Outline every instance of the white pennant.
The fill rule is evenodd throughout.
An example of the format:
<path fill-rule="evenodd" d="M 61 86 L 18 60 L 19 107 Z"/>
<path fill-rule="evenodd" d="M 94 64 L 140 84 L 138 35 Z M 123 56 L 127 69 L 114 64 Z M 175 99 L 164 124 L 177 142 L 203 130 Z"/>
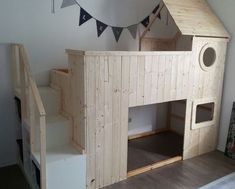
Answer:
<path fill-rule="evenodd" d="M 63 0 L 61 7 L 62 8 L 63 8 L 77 4 L 76 0 Z"/>
<path fill-rule="evenodd" d="M 137 31 L 137 24 L 133 25 L 132 25 L 128 27 L 127 28 L 134 39 L 136 39 Z"/>

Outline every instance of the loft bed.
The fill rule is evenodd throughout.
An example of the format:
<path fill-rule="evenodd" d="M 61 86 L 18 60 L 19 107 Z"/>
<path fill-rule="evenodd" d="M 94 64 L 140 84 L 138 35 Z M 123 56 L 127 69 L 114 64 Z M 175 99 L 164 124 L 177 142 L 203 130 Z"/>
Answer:
<path fill-rule="evenodd" d="M 152 28 L 159 12 L 154 15 L 149 25 L 140 37 L 140 51 L 83 51 L 67 49 L 69 67 L 68 70 L 51 70 L 51 86 L 61 92 L 60 113 L 71 120 L 71 136 L 70 141 L 81 155 L 77 157 L 81 167 L 86 164 L 84 170 L 71 166 L 74 172 L 80 171 L 82 175 L 86 174 L 86 184 L 79 188 L 98 189 L 124 180 L 129 177 L 160 166 L 155 164 L 143 169 L 128 173 L 128 140 L 129 110 L 133 108 L 163 103 L 169 103 L 168 113 L 170 120 L 174 119 L 181 120 L 180 125 L 183 125 L 183 135 L 182 154 L 178 157 L 167 162 L 163 162 L 161 166 L 172 162 L 191 158 L 212 151 L 216 149 L 219 123 L 226 51 L 230 36 L 222 24 L 212 11 L 204 0 L 163 0 L 161 4 L 161 10 L 166 10 L 169 14 L 175 29 L 170 36 L 153 38 L 145 34 Z M 41 177 L 42 188 L 46 189 L 47 182 L 52 181 L 46 176 L 47 156 L 45 140 L 41 140 L 43 148 L 40 155 Z M 180 116 L 178 111 L 173 111 L 173 105 L 176 101 L 184 104 L 185 114 Z M 46 135 L 45 116 L 44 114 L 40 133 L 41 139 L 45 139 Z M 209 118 L 201 118 L 199 109 L 209 110 Z M 32 144 L 39 142 L 32 139 Z M 163 129 L 174 129 L 174 126 Z M 70 183 L 74 188 L 77 184 Z M 78 183 L 78 178 L 73 180 Z M 55 174 L 59 172 L 54 170 Z"/>
<path fill-rule="evenodd" d="M 78 120 L 82 117 L 84 121 L 74 123 L 79 128 L 86 128 L 86 132 L 75 133 L 74 140 L 85 148 L 87 155 L 87 188 L 98 188 L 118 182 L 136 174 L 127 174 L 128 124 L 128 114 L 129 108 L 179 100 L 186 100 L 186 110 L 183 122 L 184 126 L 182 159 L 187 159 L 216 149 L 223 79 L 225 58 L 227 43 L 230 36 L 208 6 L 203 0 L 197 1 L 186 0 L 182 1 L 164 0 L 162 5 L 169 13 L 177 30 L 173 38 L 163 39 L 152 39 L 146 38 L 147 31 L 152 27 L 158 13 L 153 18 L 146 30 L 140 38 L 140 52 L 94 51 L 85 51 L 67 50 L 69 64 L 72 71 L 72 90 L 76 101 L 80 102 L 78 106 L 74 107 L 80 114 Z M 214 118 L 198 123 L 196 119 L 198 106 L 214 102 L 214 108 L 210 115 Z M 138 174 L 143 171 L 137 169 Z M 146 170 L 154 168 L 153 166 Z"/>
<path fill-rule="evenodd" d="M 153 39 L 144 37 L 148 30 L 152 27 L 157 14 L 153 18 L 140 40 L 140 52 L 108 51 L 87 51 L 67 50 L 69 66 L 71 73 L 71 92 L 70 107 L 79 114 L 74 115 L 74 127 L 73 140 L 85 149 L 87 157 L 87 188 L 100 188 L 118 182 L 136 174 L 127 174 L 128 124 L 128 108 L 175 101 L 185 100 L 185 115 L 183 119 L 184 128 L 182 154 L 181 159 L 188 159 L 211 151 L 216 148 L 223 80 L 225 58 L 227 43 L 230 37 L 219 20 L 213 13 L 204 0 L 197 1 L 185 0 L 181 1 L 163 0 L 162 5 L 169 13 L 177 30 L 173 38 L 163 39 Z M 205 106 L 209 103 L 214 104 L 211 114 L 211 119 L 201 122 L 196 121 L 198 106 Z"/>

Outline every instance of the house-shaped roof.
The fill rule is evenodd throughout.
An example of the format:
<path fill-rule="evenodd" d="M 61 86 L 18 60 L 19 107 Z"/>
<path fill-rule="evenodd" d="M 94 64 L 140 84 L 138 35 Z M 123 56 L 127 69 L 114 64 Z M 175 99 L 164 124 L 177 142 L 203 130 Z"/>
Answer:
<path fill-rule="evenodd" d="M 229 38 L 230 36 L 221 22 L 213 12 L 209 6 L 205 1 L 206 0 L 163 0 L 164 3 L 166 7 L 171 15 L 182 35 L 204 36 L 213 37 L 220 37 Z"/>

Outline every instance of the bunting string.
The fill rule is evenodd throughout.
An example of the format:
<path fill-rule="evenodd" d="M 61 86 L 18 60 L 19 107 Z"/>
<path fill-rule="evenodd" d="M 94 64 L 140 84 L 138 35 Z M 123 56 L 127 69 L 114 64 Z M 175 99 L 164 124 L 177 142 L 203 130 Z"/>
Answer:
<path fill-rule="evenodd" d="M 150 17 L 152 14 L 156 14 L 156 13 L 160 7 L 159 3 L 155 8 L 154 8 L 152 12 L 141 21 L 137 23 L 127 26 L 115 26 L 107 24 L 101 21 L 93 16 L 84 9 L 82 7 L 77 1 L 78 0 L 63 0 L 61 7 L 62 8 L 63 8 L 71 6 L 76 5 L 80 7 L 80 11 L 79 26 L 83 25 L 85 23 L 91 19 L 93 19 L 96 21 L 97 35 L 99 38 L 107 28 L 108 27 L 112 28 L 112 31 L 116 40 L 116 42 L 118 42 L 122 33 L 124 29 L 127 29 L 130 33 L 133 38 L 136 39 L 137 33 L 137 29 L 139 24 L 141 24 L 145 27 L 147 27 L 148 26 L 150 21 Z M 157 17 L 160 19 L 161 19 L 161 13 L 160 11 Z"/>
<path fill-rule="evenodd" d="M 51 11 L 54 15 L 55 13 L 55 0 L 51 0 L 52 5 L 51 6 Z"/>

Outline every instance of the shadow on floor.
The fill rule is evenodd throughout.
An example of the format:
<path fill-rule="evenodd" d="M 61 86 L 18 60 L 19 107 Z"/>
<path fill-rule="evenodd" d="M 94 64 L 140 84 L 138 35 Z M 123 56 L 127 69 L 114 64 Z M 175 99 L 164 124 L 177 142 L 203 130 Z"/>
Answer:
<path fill-rule="evenodd" d="M 164 132 L 156 135 L 141 138 L 132 140 L 128 142 L 128 171 L 134 170 L 139 168 L 153 164 L 176 156 L 181 156 L 183 151 L 183 136 L 180 135 L 173 132 Z"/>
<path fill-rule="evenodd" d="M 25 178 L 21 170 L 17 165 L 12 165 L 14 166 L 9 166 L 1 168 L 0 169 L 0 189 L 30 189 L 30 187 Z"/>

